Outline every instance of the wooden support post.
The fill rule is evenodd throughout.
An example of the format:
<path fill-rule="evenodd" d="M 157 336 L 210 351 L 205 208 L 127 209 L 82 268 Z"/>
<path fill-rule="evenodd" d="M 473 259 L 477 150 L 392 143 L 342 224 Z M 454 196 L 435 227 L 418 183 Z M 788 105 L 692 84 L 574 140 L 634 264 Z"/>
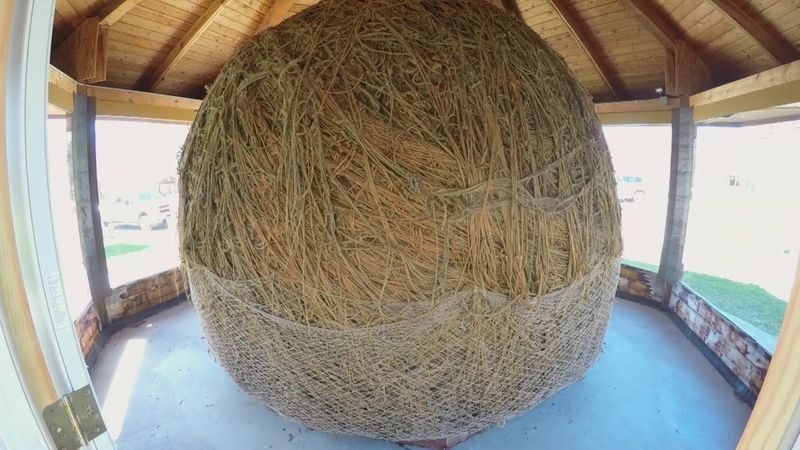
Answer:
<path fill-rule="evenodd" d="M 80 94 L 74 94 L 74 110 L 72 116 L 72 150 L 73 176 L 76 206 L 82 253 L 88 277 L 92 300 L 104 329 L 109 323 L 105 300 L 110 291 L 99 207 L 99 196 L 97 172 L 95 133 L 95 98 Z"/>
<path fill-rule="evenodd" d="M 680 281 L 683 273 L 683 257 L 690 202 L 695 159 L 695 153 L 696 129 L 693 116 L 693 109 L 689 106 L 682 106 L 672 110 L 672 143 L 670 173 L 668 205 L 665 230 L 658 276 L 669 287 Z"/>

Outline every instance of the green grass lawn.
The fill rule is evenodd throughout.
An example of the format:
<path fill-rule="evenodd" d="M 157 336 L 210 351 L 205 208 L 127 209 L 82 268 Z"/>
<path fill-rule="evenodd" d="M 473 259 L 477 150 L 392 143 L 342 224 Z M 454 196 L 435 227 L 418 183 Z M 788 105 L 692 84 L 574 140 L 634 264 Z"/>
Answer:
<path fill-rule="evenodd" d="M 118 243 L 105 246 L 105 250 L 106 258 L 112 258 L 114 257 L 137 252 L 150 248 L 148 245 L 138 244 Z"/>
<path fill-rule="evenodd" d="M 739 282 L 715 276 L 693 272 L 685 272 L 682 281 L 688 286 L 718 308 L 749 322 L 756 327 L 772 335 L 778 336 L 783 319 L 788 304 L 757 285 Z M 634 261 L 622 260 L 625 264 L 651 271 L 656 272 L 658 266 Z"/>

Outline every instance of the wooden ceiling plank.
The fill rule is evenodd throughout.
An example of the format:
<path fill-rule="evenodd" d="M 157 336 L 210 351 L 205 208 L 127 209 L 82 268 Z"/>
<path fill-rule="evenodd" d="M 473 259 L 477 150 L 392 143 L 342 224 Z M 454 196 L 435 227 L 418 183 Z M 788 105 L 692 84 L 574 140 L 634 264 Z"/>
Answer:
<path fill-rule="evenodd" d="M 619 8 L 620 6 L 617 0 L 604 0 L 596 2 L 593 2 L 585 0 L 578 1 L 572 0 L 572 5 L 575 11 L 585 18 L 584 12 L 585 13 L 593 9 L 608 7 L 609 5 L 613 5 Z"/>
<path fill-rule="evenodd" d="M 747 38 L 746 36 L 742 36 L 740 32 L 733 28 L 728 28 L 724 33 L 718 36 L 713 40 L 706 43 L 703 47 L 702 55 L 708 55 L 726 53 L 725 49 L 738 42 L 745 41 L 752 45 L 752 40 Z"/>
<path fill-rule="evenodd" d="M 625 13 L 625 10 L 621 8 L 617 2 L 609 4 L 579 12 L 575 8 L 576 14 L 580 14 L 580 15 L 588 24 L 591 19 L 599 18 L 613 14 Z"/>
<path fill-rule="evenodd" d="M 786 64 L 798 58 L 798 52 L 793 46 L 783 41 L 782 37 L 776 35 L 771 33 L 757 22 L 754 17 L 743 10 L 736 4 L 729 0 L 707 0 L 733 25 L 744 34 L 750 37 L 775 59 L 778 64 Z"/>
<path fill-rule="evenodd" d="M 692 23 L 688 23 L 684 25 L 680 24 L 679 25 L 684 31 L 686 36 L 690 36 L 694 38 L 694 36 L 701 34 L 717 25 L 719 22 L 725 22 L 724 18 L 719 15 L 712 7 L 705 15 L 699 18 Z"/>
<path fill-rule="evenodd" d="M 166 55 L 177 45 L 182 35 L 176 36 L 167 35 L 158 31 L 144 28 L 134 23 L 126 23 L 127 18 L 117 24 L 111 31 L 112 47 L 117 47 L 122 42 Z M 195 42 L 192 48 L 196 50 L 201 49 L 207 52 L 213 52 L 227 58 L 232 54 L 236 47 L 235 41 L 224 39 L 209 30 Z"/>
<path fill-rule="evenodd" d="M 677 25 L 677 29 L 682 30 L 684 35 L 688 35 L 687 29 L 698 24 L 710 14 L 714 14 L 716 12 L 714 7 L 704 1 L 698 5 L 687 14 L 674 22 Z"/>
<path fill-rule="evenodd" d="M 712 26 L 700 32 L 695 36 L 693 36 L 694 41 L 702 48 L 722 36 L 731 29 L 730 25 L 723 19 Z"/>
<path fill-rule="evenodd" d="M 750 4 L 752 8 L 757 11 L 762 15 L 769 9 L 775 5 L 783 3 L 787 3 L 792 4 L 789 2 L 784 2 L 781 0 L 753 0 Z"/>
<path fill-rule="evenodd" d="M 600 59 L 602 53 L 593 42 L 590 38 L 588 31 L 584 28 L 572 14 L 563 0 L 548 0 L 550 4 L 569 30 L 578 45 L 582 48 L 613 96 L 617 98 L 621 98 L 623 94 L 623 89 L 612 77 L 611 69 Z"/>
<path fill-rule="evenodd" d="M 768 23 L 772 24 L 773 28 L 782 32 L 787 31 L 787 29 L 800 24 L 798 17 L 800 14 L 800 5 L 793 5 L 788 2 L 779 2 L 759 12 L 759 17 L 763 19 Z M 750 5 L 751 7 L 755 7 L 755 5 Z"/>
<path fill-rule="evenodd" d="M 660 3 L 663 10 L 671 15 L 673 11 L 683 3 L 682 0 L 662 0 L 658 3 Z"/>
<path fill-rule="evenodd" d="M 260 32 L 267 28 L 273 27 L 285 19 L 289 15 L 290 9 L 295 2 L 292 0 L 275 0 L 261 23 L 258 27 L 256 33 Z"/>
<path fill-rule="evenodd" d="M 700 6 L 704 5 L 704 0 L 685 0 L 678 5 L 674 10 L 670 12 L 670 17 L 672 17 L 675 23 L 681 23 Z"/>
<path fill-rule="evenodd" d="M 104 6 L 98 15 L 100 18 L 100 26 L 110 26 L 114 24 L 128 12 L 139 4 L 143 0 L 112 0 Z"/>
<path fill-rule="evenodd" d="M 213 0 L 205 12 L 198 19 L 181 39 L 164 60 L 158 66 L 151 77 L 147 80 L 146 89 L 151 91 L 157 87 L 159 83 L 165 79 L 170 70 L 172 70 L 192 45 L 203 33 L 211 24 L 225 6 L 228 0 Z"/>

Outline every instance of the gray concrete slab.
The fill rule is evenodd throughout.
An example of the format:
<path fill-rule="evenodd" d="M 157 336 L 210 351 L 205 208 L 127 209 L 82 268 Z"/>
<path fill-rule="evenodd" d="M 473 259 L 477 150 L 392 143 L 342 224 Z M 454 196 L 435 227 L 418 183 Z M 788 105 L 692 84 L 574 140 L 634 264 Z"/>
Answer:
<path fill-rule="evenodd" d="M 615 306 L 603 353 L 584 380 L 569 387 L 527 413 L 480 434 L 458 447 L 462 450 L 511 449 L 734 449 L 751 409 L 736 398 L 727 383 L 661 311 L 620 299 Z M 398 445 L 364 438 L 316 432 L 286 420 L 249 399 L 212 358 L 191 303 L 185 302 L 122 330 L 109 339 L 91 373 L 108 428 L 121 449 L 288 449 L 292 450 L 399 449 Z"/>

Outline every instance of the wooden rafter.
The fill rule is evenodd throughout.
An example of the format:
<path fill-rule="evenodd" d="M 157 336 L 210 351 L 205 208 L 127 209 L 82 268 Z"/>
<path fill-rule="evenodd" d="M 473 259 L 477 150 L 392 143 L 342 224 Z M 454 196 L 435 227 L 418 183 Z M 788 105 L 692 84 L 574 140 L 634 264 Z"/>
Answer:
<path fill-rule="evenodd" d="M 267 28 L 273 27 L 283 21 L 289 14 L 290 9 L 294 2 L 293 0 L 275 0 L 268 12 L 257 29 L 257 32 L 260 32 Z"/>
<path fill-rule="evenodd" d="M 152 91 L 162 82 L 166 79 L 168 74 L 186 54 L 190 48 L 209 27 L 220 13 L 229 0 L 213 0 L 205 11 L 158 66 L 150 76 L 146 77 L 142 83 L 144 89 Z"/>
<path fill-rule="evenodd" d="M 760 46 L 779 64 L 785 64 L 795 60 L 800 56 L 796 48 L 782 38 L 771 33 L 757 22 L 753 16 L 747 12 L 743 10 L 731 0 L 708 0 L 725 18 L 743 34 L 750 37 Z"/>
<path fill-rule="evenodd" d="M 100 19 L 100 26 L 111 26 L 142 1 L 143 0 L 112 0 L 103 7 L 98 15 Z"/>
<path fill-rule="evenodd" d="M 623 88 L 616 82 L 612 76 L 612 71 L 600 58 L 602 54 L 589 36 L 589 31 L 578 22 L 563 0 L 548 0 L 551 6 L 565 24 L 574 39 L 584 52 L 612 94 L 616 98 L 622 98 Z"/>
<path fill-rule="evenodd" d="M 651 0 L 620 0 L 643 26 L 661 43 L 664 48 L 671 52 L 675 52 L 675 42 L 682 39 L 681 33 L 677 30 L 677 27 L 668 22 L 665 18 L 665 14 L 655 8 Z"/>

